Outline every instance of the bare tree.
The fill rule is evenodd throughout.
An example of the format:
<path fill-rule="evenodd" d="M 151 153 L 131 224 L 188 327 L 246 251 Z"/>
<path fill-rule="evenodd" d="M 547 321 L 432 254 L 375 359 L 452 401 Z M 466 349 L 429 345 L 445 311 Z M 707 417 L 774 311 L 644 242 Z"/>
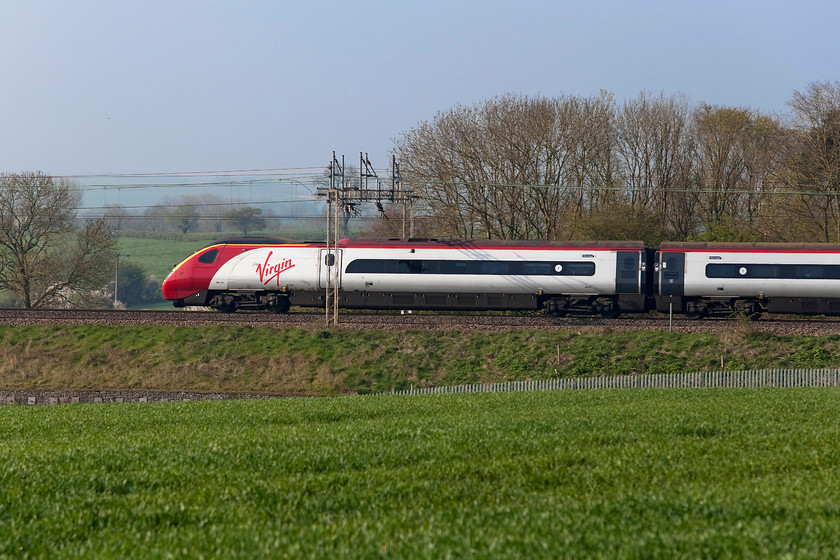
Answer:
<path fill-rule="evenodd" d="M 209 194 L 196 195 L 192 194 L 177 196 L 168 196 L 161 199 L 159 206 L 166 207 L 164 225 L 184 233 L 207 231 L 218 232 L 223 231 L 226 219 L 226 215 L 229 210 L 240 207 L 245 203 L 240 199 L 228 200 L 217 195 Z"/>
<path fill-rule="evenodd" d="M 26 308 L 60 305 L 88 305 L 97 299 L 94 291 L 104 287 L 114 270 L 115 243 L 109 226 L 104 220 L 90 221 L 80 231 L 73 228 L 80 199 L 79 192 L 62 185 L 56 185 L 52 177 L 39 172 L 0 176 L 0 288 L 8 290 L 15 294 Z"/>
<path fill-rule="evenodd" d="M 143 215 L 143 222 L 146 229 L 153 232 L 165 231 L 167 224 L 167 217 L 171 211 L 169 207 L 163 204 L 156 204 L 145 211 Z"/>
<path fill-rule="evenodd" d="M 780 144 L 781 128 L 773 119 L 749 110 L 725 107 L 721 108 L 703 105 L 695 113 L 694 124 L 695 128 L 696 154 L 695 180 L 698 209 L 706 230 L 717 228 L 732 229 L 755 229 L 758 213 L 763 202 L 774 186 L 774 175 L 777 166 L 775 154 Z"/>
<path fill-rule="evenodd" d="M 612 99 L 607 93 L 596 97 L 548 99 L 509 95 L 493 99 L 474 107 L 457 107 L 408 132 L 397 142 L 396 151 L 402 163 L 403 177 L 423 198 L 417 210 L 436 221 L 439 234 L 464 237 L 517 238 L 559 238 L 574 235 L 574 223 L 568 220 L 572 212 L 580 213 L 603 201 L 601 186 L 615 184 L 615 159 L 612 152 Z"/>
<path fill-rule="evenodd" d="M 205 194 L 200 197 L 183 197 L 182 203 L 195 205 L 202 217 L 201 227 L 199 229 L 203 231 L 212 231 L 218 233 L 223 231 L 226 220 L 226 216 L 229 210 L 236 208 L 235 204 L 241 204 L 245 202 L 240 199 L 227 200 L 217 195 L 211 194 Z"/>
<path fill-rule="evenodd" d="M 790 183 L 799 194 L 799 208 L 802 214 L 819 227 L 822 241 L 840 241 L 840 82 L 815 82 L 810 85 L 806 92 L 795 92 L 790 104 L 794 111 L 794 124 L 797 142 L 796 153 L 792 161 Z"/>
<path fill-rule="evenodd" d="M 612 94 L 603 90 L 598 97 L 583 98 L 573 97 L 564 100 L 561 106 L 561 122 L 563 126 L 563 142 L 569 166 L 562 183 L 577 188 L 576 213 L 578 220 L 590 215 L 602 206 L 610 206 L 621 202 L 620 184 L 617 175 L 617 160 L 615 156 L 616 135 L 614 118 L 615 110 Z"/>
<path fill-rule="evenodd" d="M 238 230 L 242 231 L 243 235 L 247 235 L 249 229 L 253 230 L 265 227 L 265 220 L 262 216 L 262 209 L 251 206 L 230 210 L 225 215 L 225 221 Z"/>
<path fill-rule="evenodd" d="M 635 211 L 653 211 L 663 231 L 678 239 L 683 239 L 695 229 L 690 218 L 694 212 L 694 200 L 687 188 L 693 156 L 693 143 L 690 133 L 690 111 L 687 99 L 680 96 L 666 96 L 660 93 L 657 98 L 643 91 L 638 97 L 625 103 L 618 113 L 616 126 L 618 138 L 617 149 L 620 158 L 624 183 L 629 193 L 628 197 L 631 208 Z"/>
<path fill-rule="evenodd" d="M 201 218 L 199 211 L 196 206 L 187 204 L 181 204 L 172 209 L 168 215 L 166 220 L 168 224 L 179 230 L 184 234 L 196 230 Z"/>
<path fill-rule="evenodd" d="M 125 229 L 132 217 L 124 205 L 117 204 L 110 204 L 105 207 L 103 217 L 109 225 L 113 231 L 118 232 Z"/>
<path fill-rule="evenodd" d="M 609 91 L 588 97 L 532 98 L 508 94 L 471 107 L 458 106 L 411 130 L 396 141 L 395 151 L 401 161 L 402 179 L 422 197 L 416 208 L 426 225 L 438 235 L 498 238 L 572 238 L 602 234 L 627 235 L 640 230 L 647 238 L 688 239 L 704 233 L 710 238 L 769 238 L 781 223 L 786 205 L 812 216 L 811 220 L 832 225 L 832 235 L 840 240 L 840 185 L 835 188 L 840 160 L 831 147 L 840 145 L 839 117 L 832 117 L 831 109 L 839 106 L 837 85 L 817 84 L 806 94 L 797 94 L 793 106 L 798 112 L 802 137 L 795 166 L 790 164 L 791 133 L 777 119 L 752 110 L 704 105 L 693 109 L 683 97 L 643 94 L 617 108 Z M 795 204 L 777 204 L 784 181 L 810 193 Z M 617 227 L 614 220 L 624 220 L 628 227 Z"/>

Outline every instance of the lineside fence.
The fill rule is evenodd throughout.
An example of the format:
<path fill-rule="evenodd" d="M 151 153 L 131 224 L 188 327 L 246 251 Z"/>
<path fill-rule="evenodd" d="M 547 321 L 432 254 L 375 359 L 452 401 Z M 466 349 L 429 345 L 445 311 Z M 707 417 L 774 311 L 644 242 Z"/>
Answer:
<path fill-rule="evenodd" d="M 665 374 L 574 377 L 493 383 L 415 388 L 385 393 L 379 395 L 412 395 L 474 393 L 490 393 L 567 390 L 658 388 L 754 388 L 773 387 L 782 388 L 805 387 L 831 387 L 840 386 L 840 368 L 828 369 L 781 369 L 742 371 L 721 371 Z"/>

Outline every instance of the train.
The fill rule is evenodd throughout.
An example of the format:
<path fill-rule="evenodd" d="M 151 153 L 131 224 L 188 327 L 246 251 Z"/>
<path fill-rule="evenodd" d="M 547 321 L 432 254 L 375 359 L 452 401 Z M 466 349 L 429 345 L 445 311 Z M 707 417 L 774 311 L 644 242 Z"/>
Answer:
<path fill-rule="evenodd" d="M 328 286 L 338 287 L 338 306 L 349 309 L 479 311 L 541 311 L 549 315 L 585 314 L 606 317 L 656 311 L 696 318 L 742 314 L 754 319 L 764 313 L 816 315 L 840 315 L 840 244 L 664 242 L 652 248 L 639 241 L 529 241 L 414 238 L 346 238 L 334 245 L 321 242 L 294 242 L 265 238 L 247 238 L 215 242 L 199 250 L 176 266 L 162 284 L 163 297 L 176 307 L 201 306 L 228 313 L 240 310 L 265 310 L 285 314 L 293 307 L 325 307 Z"/>

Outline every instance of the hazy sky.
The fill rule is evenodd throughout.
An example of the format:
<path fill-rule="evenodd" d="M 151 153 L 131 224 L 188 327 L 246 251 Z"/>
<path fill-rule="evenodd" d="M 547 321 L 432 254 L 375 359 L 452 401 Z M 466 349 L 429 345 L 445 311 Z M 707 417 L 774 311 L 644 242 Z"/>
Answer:
<path fill-rule="evenodd" d="M 387 168 L 394 138 L 456 105 L 469 106 L 505 93 L 548 96 L 595 95 L 602 89 L 612 91 L 619 102 L 645 91 L 686 94 L 691 101 L 783 113 L 794 90 L 804 90 L 810 82 L 840 80 L 840 3 L 836 0 L 659 2 L 436 0 L 398 2 L 106 0 L 0 0 L 0 172 L 40 171 L 60 175 L 325 167 L 333 150 L 354 162 L 364 150 L 377 168 Z"/>

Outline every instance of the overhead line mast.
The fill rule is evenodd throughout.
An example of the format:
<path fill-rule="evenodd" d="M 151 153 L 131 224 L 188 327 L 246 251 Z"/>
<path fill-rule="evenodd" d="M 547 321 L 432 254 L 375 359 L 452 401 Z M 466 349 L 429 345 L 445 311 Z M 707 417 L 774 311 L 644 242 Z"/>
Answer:
<path fill-rule="evenodd" d="M 357 187 L 352 187 L 349 181 L 345 181 L 345 167 L 343 154 L 339 163 L 334 150 L 329 166 L 330 180 L 329 187 L 319 187 L 316 194 L 320 197 L 325 197 L 328 203 L 327 220 L 326 251 L 324 264 L 328 269 L 325 274 L 325 313 L 327 326 L 338 325 L 338 310 L 340 283 L 339 213 L 343 213 L 343 236 L 349 236 L 349 220 L 352 215 L 358 215 L 360 206 L 366 202 L 374 202 L 381 216 L 387 218 L 382 202 L 403 203 L 403 237 L 406 237 L 406 227 L 408 218 L 409 237 L 413 236 L 413 216 L 408 217 L 413 205 L 414 196 L 410 189 L 404 188 L 400 176 L 399 165 L 393 155 L 390 183 L 379 178 L 366 153 L 360 152 L 359 183 Z"/>

